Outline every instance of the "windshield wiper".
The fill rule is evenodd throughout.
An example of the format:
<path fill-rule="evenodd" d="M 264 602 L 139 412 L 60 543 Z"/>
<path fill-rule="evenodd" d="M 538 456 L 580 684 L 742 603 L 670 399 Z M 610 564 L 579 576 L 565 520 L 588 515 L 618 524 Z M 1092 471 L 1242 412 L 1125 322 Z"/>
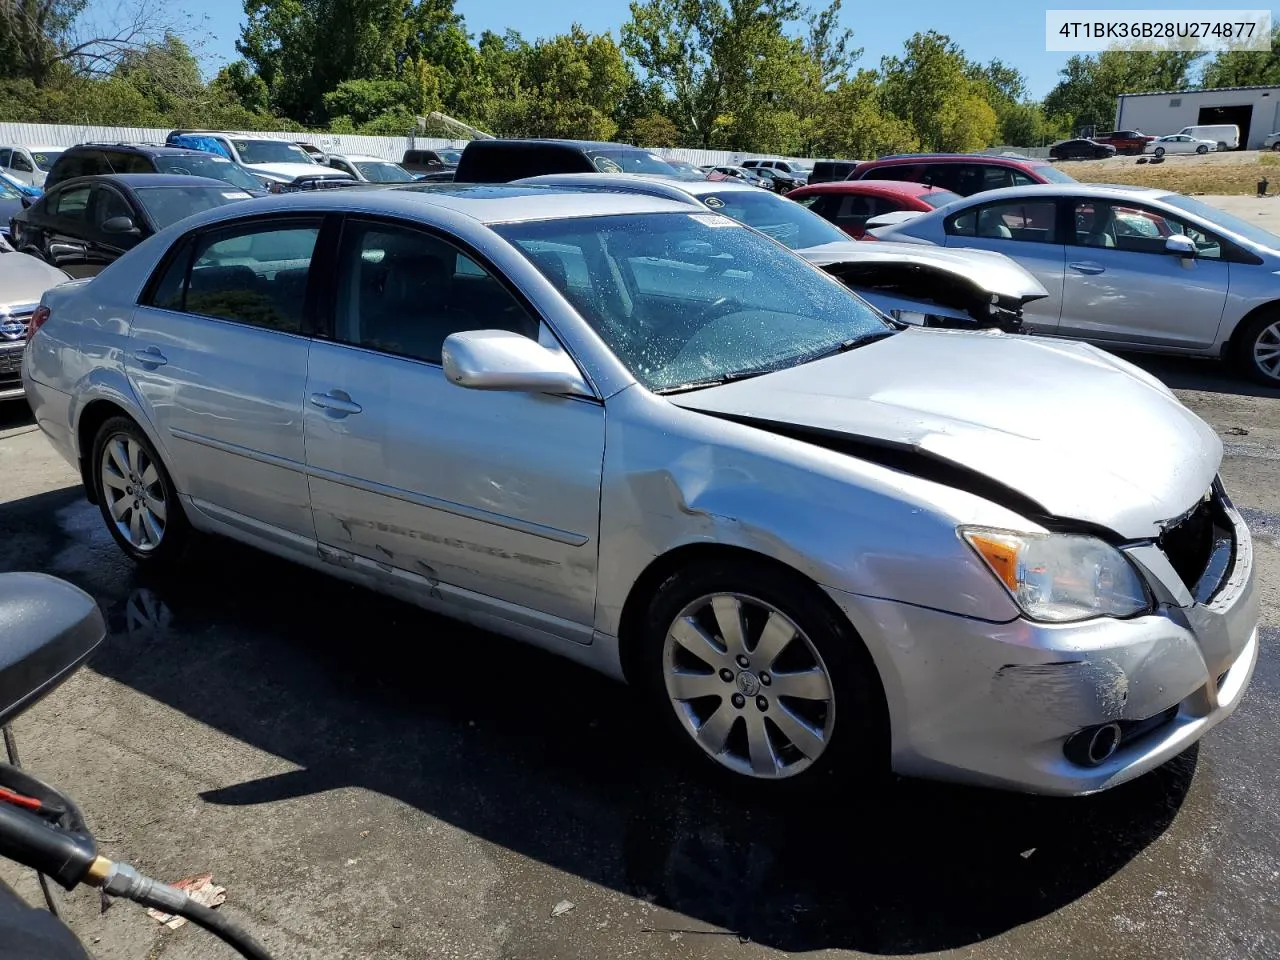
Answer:
<path fill-rule="evenodd" d="M 660 395 L 666 395 L 723 385 L 728 383 L 763 375 L 774 371 L 774 368 L 759 368 L 732 372 L 718 376 L 697 380 L 659 389 L 654 392 Z"/>
<path fill-rule="evenodd" d="M 829 349 L 802 359 L 797 365 L 831 357 L 885 339 L 898 333 L 899 329 L 891 328 L 873 332 L 843 341 Z"/>

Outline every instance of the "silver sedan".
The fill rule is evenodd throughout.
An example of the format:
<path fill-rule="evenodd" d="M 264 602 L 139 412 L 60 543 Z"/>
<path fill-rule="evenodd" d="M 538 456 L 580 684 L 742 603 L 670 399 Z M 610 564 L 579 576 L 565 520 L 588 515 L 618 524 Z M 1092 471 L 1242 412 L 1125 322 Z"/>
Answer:
<path fill-rule="evenodd" d="M 774 242 L 720 214 L 663 198 L 531 187 L 457 186 L 268 197 L 199 215 L 152 237 L 87 284 L 50 290 L 33 318 L 23 380 L 41 429 L 81 475 L 113 538 L 140 565 L 172 564 L 195 529 L 228 537 L 542 647 L 639 686 L 650 705 L 644 721 L 693 761 L 764 791 L 900 772 L 1055 794 L 1096 792 L 1144 773 L 1185 749 L 1238 706 L 1255 667 L 1258 611 L 1250 535 L 1218 479 L 1218 437 L 1150 376 L 1089 346 L 1005 335 L 911 328 L 886 320 L 837 281 Z"/>
<path fill-rule="evenodd" d="M 1107 347 L 1223 358 L 1263 385 L 1280 386 L 1280 236 L 1191 197 L 1151 188 L 1071 183 L 1028 186 L 986 192 L 944 208 L 870 230 L 876 239 L 929 243 L 949 247 L 986 249 L 1006 254 L 1035 274 L 1051 295 L 1026 307 L 1025 322 L 1032 331 L 1089 340 Z"/>

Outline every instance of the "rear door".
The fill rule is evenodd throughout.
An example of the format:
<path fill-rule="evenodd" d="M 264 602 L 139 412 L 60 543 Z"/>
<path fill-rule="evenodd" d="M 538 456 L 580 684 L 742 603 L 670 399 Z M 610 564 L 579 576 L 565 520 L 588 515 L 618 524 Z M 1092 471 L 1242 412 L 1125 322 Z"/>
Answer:
<path fill-rule="evenodd" d="M 263 545 L 296 549 L 314 541 L 305 467 L 302 415 L 314 297 L 310 292 L 311 262 L 323 224 L 318 216 L 274 216 L 220 227 L 191 235 L 176 245 L 146 290 L 133 319 L 131 351 L 125 365 L 147 415 L 170 453 L 176 483 L 198 510 L 239 530 Z"/>
<path fill-rule="evenodd" d="M 1031 332 L 1050 333 L 1057 329 L 1062 310 L 1066 246 L 1060 242 L 1058 233 L 1059 205 L 1057 200 L 1018 199 L 970 206 L 946 218 L 944 225 L 947 247 L 993 250 L 1009 256 L 1034 275 L 1049 293 L 1048 297 L 1029 303 L 1024 312 L 1024 323 Z"/>
<path fill-rule="evenodd" d="M 95 275 L 138 243 L 141 233 L 109 232 L 103 226 L 112 219 L 123 217 L 134 221 L 137 229 L 141 230 L 141 218 L 123 194 L 107 184 L 99 183 L 94 186 L 90 200 L 90 214 L 85 233 L 85 255 L 84 276 Z"/>

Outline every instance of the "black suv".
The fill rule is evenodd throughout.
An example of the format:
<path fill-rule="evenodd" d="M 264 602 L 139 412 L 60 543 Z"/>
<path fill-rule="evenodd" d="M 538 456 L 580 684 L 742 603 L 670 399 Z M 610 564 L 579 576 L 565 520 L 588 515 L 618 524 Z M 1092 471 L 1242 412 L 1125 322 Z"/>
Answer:
<path fill-rule="evenodd" d="M 548 139 L 488 139 L 469 142 L 460 159 L 453 179 L 461 183 L 503 183 L 528 177 L 559 173 L 599 172 L 606 173 L 648 173 L 679 177 L 678 172 L 657 155 L 630 145 L 604 142 Z"/>
<path fill-rule="evenodd" d="M 200 151 L 148 144 L 113 143 L 87 143 L 68 148 L 56 160 L 43 185 L 46 191 L 62 181 L 83 176 L 109 174 L 142 174 L 159 173 L 197 176 L 220 180 L 252 194 L 265 193 L 263 182 L 247 170 L 230 160 Z"/>

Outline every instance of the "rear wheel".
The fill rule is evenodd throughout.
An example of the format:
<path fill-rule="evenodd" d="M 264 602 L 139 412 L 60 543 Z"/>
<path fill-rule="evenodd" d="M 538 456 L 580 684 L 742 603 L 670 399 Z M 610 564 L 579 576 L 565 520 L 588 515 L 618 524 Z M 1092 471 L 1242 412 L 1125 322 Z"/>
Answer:
<path fill-rule="evenodd" d="M 1272 145 L 1271 150 L 1280 152 L 1280 141 L 1278 141 Z"/>
<path fill-rule="evenodd" d="M 1228 147 L 1227 143 L 1223 141 L 1219 141 L 1217 144 L 1218 151 L 1227 151 Z"/>
<path fill-rule="evenodd" d="M 1196 153 L 1202 155 L 1208 153 L 1208 147 L 1204 144 L 1199 144 L 1196 149 Z M 1219 148 L 1222 149 L 1222 145 L 1219 145 Z"/>
<path fill-rule="evenodd" d="M 1270 309 L 1247 321 L 1238 334 L 1236 340 L 1235 361 L 1241 371 L 1255 381 L 1271 387 L 1280 388 L 1280 309 Z"/>
<path fill-rule="evenodd" d="M 109 531 L 123 551 L 140 564 L 158 566 L 179 556 L 190 535 L 190 528 L 169 475 L 154 448 L 140 428 L 128 417 L 113 417 L 105 422 L 97 433 L 93 449 L 93 480 L 96 499 Z"/>
<path fill-rule="evenodd" d="M 851 629 L 812 584 L 795 573 L 763 563 L 728 558 L 678 571 L 659 588 L 647 612 L 641 656 L 642 682 L 674 745 L 696 764 L 760 791 L 794 790 L 857 776 L 870 785 L 879 781 L 888 768 L 883 696 L 872 662 Z"/>

